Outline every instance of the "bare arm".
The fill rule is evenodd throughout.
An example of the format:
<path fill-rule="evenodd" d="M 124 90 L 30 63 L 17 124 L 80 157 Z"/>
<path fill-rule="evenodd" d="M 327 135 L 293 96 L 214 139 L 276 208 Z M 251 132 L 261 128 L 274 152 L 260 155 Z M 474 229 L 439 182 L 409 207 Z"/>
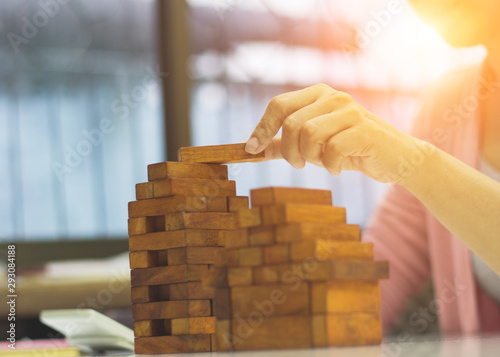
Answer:
<path fill-rule="evenodd" d="M 283 157 L 295 168 L 303 168 L 306 162 L 325 167 L 332 175 L 337 175 L 343 170 L 357 170 L 378 181 L 397 183 L 410 191 L 454 234 L 500 275 L 500 184 L 433 146 L 402 132 L 374 115 L 358 104 L 348 95 L 324 85 L 316 85 L 299 91 L 282 94 L 271 101 L 264 115 L 247 142 L 247 152 L 256 153 L 266 149 L 266 155 L 271 158 Z M 274 137 L 282 127 L 282 138 Z"/>

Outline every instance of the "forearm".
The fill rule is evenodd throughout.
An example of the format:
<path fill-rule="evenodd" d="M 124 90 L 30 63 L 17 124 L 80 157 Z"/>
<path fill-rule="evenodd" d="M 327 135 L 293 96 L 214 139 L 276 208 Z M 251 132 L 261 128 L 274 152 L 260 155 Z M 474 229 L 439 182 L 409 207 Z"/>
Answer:
<path fill-rule="evenodd" d="M 437 219 L 500 275 L 500 184 L 439 149 L 437 149 L 426 155 L 421 164 L 411 167 L 407 177 L 401 184 L 419 199 L 434 215 Z"/>

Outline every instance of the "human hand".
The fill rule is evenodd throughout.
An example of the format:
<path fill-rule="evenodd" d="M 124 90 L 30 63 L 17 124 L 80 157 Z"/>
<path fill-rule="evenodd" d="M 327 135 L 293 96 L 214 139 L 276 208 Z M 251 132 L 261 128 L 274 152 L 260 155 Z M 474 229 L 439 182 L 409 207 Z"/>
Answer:
<path fill-rule="evenodd" d="M 264 114 L 246 144 L 246 151 L 250 153 L 259 153 L 265 149 L 267 158 L 283 157 L 295 168 L 303 168 L 307 162 L 324 167 L 335 177 L 343 170 L 357 170 L 380 182 L 402 182 L 412 171 L 410 165 L 412 155 L 425 143 L 403 132 L 371 113 L 345 93 L 335 90 L 325 84 L 319 84 L 298 91 L 281 94 L 271 100 Z M 282 137 L 275 136 L 282 127 Z"/>

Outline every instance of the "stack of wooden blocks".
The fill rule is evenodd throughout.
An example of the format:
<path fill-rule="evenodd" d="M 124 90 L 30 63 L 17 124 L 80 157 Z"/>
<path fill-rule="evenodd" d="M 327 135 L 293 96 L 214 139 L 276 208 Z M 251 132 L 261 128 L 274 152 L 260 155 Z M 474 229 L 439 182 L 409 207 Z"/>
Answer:
<path fill-rule="evenodd" d="M 226 248 L 217 252 L 215 265 L 204 280 L 205 285 L 215 287 L 216 325 L 217 346 L 219 351 L 238 350 L 276 349 L 379 344 L 381 339 L 379 279 L 388 278 L 388 263 L 373 260 L 373 247 L 371 243 L 361 243 L 359 226 L 346 224 L 345 208 L 332 207 L 331 191 L 290 188 L 271 187 L 251 191 L 252 209 L 243 209 L 238 212 L 240 229 L 226 232 Z"/>
<path fill-rule="evenodd" d="M 135 352 L 139 354 L 197 352 L 214 350 L 215 317 L 213 311 L 213 290 L 202 287 L 201 278 L 214 262 L 215 253 L 224 245 L 223 231 L 237 228 L 237 210 L 248 206 L 248 197 L 236 197 L 235 181 L 228 181 L 227 166 L 214 164 L 196 164 L 180 162 L 166 162 L 148 166 L 148 182 L 136 184 L 136 201 L 129 203 L 129 239 L 133 313 L 135 338 Z"/>

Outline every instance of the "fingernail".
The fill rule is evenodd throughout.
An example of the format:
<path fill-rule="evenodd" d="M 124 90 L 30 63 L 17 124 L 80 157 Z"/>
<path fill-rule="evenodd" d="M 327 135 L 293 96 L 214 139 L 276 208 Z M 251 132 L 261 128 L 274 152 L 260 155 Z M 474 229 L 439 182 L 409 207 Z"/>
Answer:
<path fill-rule="evenodd" d="M 257 138 L 255 137 L 251 137 L 247 142 L 245 147 L 245 151 L 249 153 L 254 154 L 259 146 L 260 144 Z"/>

